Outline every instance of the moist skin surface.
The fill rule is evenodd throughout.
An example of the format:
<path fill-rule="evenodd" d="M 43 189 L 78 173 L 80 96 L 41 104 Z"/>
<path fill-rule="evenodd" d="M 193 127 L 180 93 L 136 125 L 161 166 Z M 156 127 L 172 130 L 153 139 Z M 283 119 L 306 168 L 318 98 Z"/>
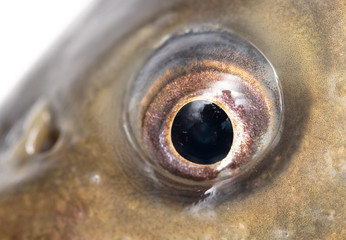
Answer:
<path fill-rule="evenodd" d="M 345 201 L 346 197 L 345 178 L 346 135 L 345 112 L 346 97 L 345 82 L 345 63 L 346 9 L 345 2 L 340 0 L 324 1 L 269 1 L 228 1 L 224 0 L 204 1 L 122 1 L 104 0 L 99 3 L 56 47 L 32 72 L 0 110 L 0 161 L 1 165 L 0 204 L 0 239 L 345 239 Z M 189 200 L 188 196 L 174 195 L 162 190 L 142 163 L 137 164 L 138 154 L 129 142 L 124 129 L 122 113 L 124 97 L 128 84 L 160 42 L 174 32 L 188 26 L 215 26 L 230 30 L 251 42 L 267 56 L 276 70 L 281 83 L 284 97 L 285 120 L 281 139 L 277 146 L 266 158 L 263 165 L 256 169 L 248 181 L 229 186 L 240 189 L 235 194 L 225 196 L 214 187 L 199 199 Z M 29 138 L 35 129 L 40 132 L 39 137 Z"/>

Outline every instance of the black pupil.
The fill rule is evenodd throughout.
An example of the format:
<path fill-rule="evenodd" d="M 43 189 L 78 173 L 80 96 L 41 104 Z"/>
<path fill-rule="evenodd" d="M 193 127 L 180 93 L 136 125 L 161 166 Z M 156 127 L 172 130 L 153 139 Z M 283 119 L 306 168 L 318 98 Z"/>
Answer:
<path fill-rule="evenodd" d="M 212 164 L 224 159 L 227 155 L 231 147 L 233 139 L 233 130 L 231 122 L 225 111 L 212 102 L 204 100 L 197 100 L 186 104 L 179 110 L 174 119 L 171 131 L 171 136 L 174 147 L 179 154 L 186 159 L 194 163 L 201 164 Z"/>

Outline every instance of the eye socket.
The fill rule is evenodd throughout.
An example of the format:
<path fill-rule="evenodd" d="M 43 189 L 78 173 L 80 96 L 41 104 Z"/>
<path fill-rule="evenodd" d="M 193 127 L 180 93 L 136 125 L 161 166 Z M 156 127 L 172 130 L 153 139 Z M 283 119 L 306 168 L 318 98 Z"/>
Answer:
<path fill-rule="evenodd" d="M 188 33 L 174 36 L 165 42 L 147 61 L 131 86 L 126 107 L 126 127 L 129 131 L 128 135 L 145 161 L 158 171 L 164 171 L 176 181 L 182 180 L 186 184 L 186 180 L 204 182 L 233 178 L 243 175 L 257 165 L 278 140 L 283 117 L 281 89 L 273 67 L 260 51 L 248 42 L 231 33 L 222 31 L 192 31 Z"/>

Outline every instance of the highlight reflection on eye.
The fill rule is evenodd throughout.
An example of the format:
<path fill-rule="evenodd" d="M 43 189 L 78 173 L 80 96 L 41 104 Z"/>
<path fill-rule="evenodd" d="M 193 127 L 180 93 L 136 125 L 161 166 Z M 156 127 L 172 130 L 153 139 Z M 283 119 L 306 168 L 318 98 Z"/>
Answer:
<path fill-rule="evenodd" d="M 275 144 L 278 138 L 283 117 L 281 92 L 278 80 L 272 66 L 259 50 L 249 43 L 233 34 L 221 31 L 191 31 L 182 35 L 173 36 L 160 47 L 145 63 L 131 87 L 127 109 L 127 127 L 130 131 L 130 139 L 135 143 L 142 157 L 158 171 L 168 172 L 179 179 L 194 181 L 219 180 L 233 178 L 239 176 L 253 168 Z"/>

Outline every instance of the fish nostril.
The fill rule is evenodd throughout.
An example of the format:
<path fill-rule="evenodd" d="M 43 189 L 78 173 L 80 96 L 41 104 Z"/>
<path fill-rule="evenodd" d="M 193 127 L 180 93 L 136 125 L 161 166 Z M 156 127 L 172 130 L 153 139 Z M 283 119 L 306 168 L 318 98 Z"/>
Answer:
<path fill-rule="evenodd" d="M 38 154 L 47 152 L 54 148 L 59 138 L 60 134 L 60 132 L 56 129 L 49 126 L 40 126 L 44 128 L 38 129 L 32 129 L 28 138 L 25 145 L 25 149 L 27 154 L 30 155 Z"/>
<path fill-rule="evenodd" d="M 9 187 L 25 181 L 39 172 L 42 172 L 50 166 L 51 161 L 46 161 L 51 158 L 51 153 L 56 150 L 62 135 L 54 120 L 52 113 L 46 103 L 40 101 L 35 104 L 23 118 L 19 119 L 12 125 L 5 138 L 4 145 L 0 150 L 0 193 Z"/>
<path fill-rule="evenodd" d="M 6 148 L 2 152 L 2 156 L 7 156 L 7 158 L 12 159 L 12 162 L 20 164 L 24 162 L 27 162 L 28 158 L 45 153 L 47 153 L 52 150 L 57 144 L 61 136 L 61 134 L 54 121 L 51 112 L 44 102 L 37 102 L 30 110 L 25 117 L 17 121 L 7 135 L 5 141 Z"/>
<path fill-rule="evenodd" d="M 32 111 L 24 127 L 24 131 L 23 139 L 25 143 L 25 151 L 27 155 L 31 155 L 43 153 L 47 152 L 54 148 L 54 147 L 58 141 L 60 134 L 59 130 L 54 126 L 51 113 L 49 111 L 44 105 L 38 104 Z"/>
<path fill-rule="evenodd" d="M 48 151 L 52 149 L 56 144 L 57 143 L 60 136 L 60 134 L 59 130 L 52 128 L 54 129 L 50 129 L 49 132 L 44 140 L 44 141 L 41 142 L 41 146 L 39 150 L 39 152 L 43 153 Z"/>

